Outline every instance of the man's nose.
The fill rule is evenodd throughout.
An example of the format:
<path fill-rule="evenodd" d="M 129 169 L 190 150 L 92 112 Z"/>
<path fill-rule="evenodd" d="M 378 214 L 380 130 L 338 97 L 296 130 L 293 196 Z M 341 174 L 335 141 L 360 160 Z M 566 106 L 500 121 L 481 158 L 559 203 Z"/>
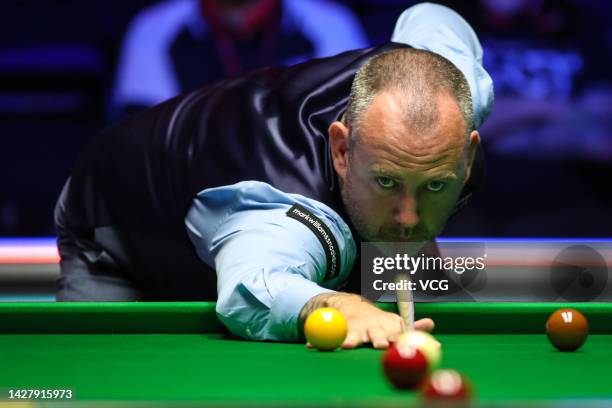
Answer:
<path fill-rule="evenodd" d="M 399 198 L 397 207 L 396 207 L 394 215 L 394 219 L 397 223 L 403 227 L 409 227 L 411 228 L 415 226 L 419 223 L 419 217 L 417 205 L 417 202 L 413 194 L 407 193 L 409 194 L 404 194 Z"/>

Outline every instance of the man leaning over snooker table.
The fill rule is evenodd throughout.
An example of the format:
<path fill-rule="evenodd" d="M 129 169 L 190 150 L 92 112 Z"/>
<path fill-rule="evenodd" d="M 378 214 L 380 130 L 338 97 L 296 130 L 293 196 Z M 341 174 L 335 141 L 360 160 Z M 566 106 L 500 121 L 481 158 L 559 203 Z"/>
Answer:
<path fill-rule="evenodd" d="M 478 184 L 476 155 L 480 140 L 476 128 L 490 111 L 493 96 L 491 79 L 481 66 L 482 49 L 471 27 L 453 11 L 440 5 L 420 4 L 406 10 L 399 18 L 391 42 L 374 48 L 351 51 L 330 58 L 318 59 L 288 68 L 268 68 L 210 85 L 155 106 L 104 130 L 86 147 L 59 199 L 55 214 L 62 268 L 56 297 L 60 301 L 217 300 L 217 315 L 232 333 L 245 338 L 290 341 L 299 340 L 299 326 L 311 310 L 328 305 L 341 311 L 348 320 L 349 331 L 343 346 L 350 349 L 364 343 L 384 349 L 402 331 L 400 316 L 380 310 L 358 295 L 334 290 L 360 277 L 356 259 L 360 241 L 433 241 L 453 211 L 463 204 Z M 415 323 L 418 329 L 431 330 L 434 322 L 426 318 Z"/>

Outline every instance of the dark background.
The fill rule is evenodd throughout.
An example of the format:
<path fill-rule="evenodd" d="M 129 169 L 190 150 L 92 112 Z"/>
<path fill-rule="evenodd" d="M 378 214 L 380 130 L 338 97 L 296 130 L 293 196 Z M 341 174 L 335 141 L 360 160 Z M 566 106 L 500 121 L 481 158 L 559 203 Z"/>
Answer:
<path fill-rule="evenodd" d="M 470 205 L 450 221 L 445 235 L 471 236 L 572 237 L 612 237 L 612 85 L 610 55 L 612 48 L 611 3 L 603 1 L 496 1 L 442 2 L 458 10 L 477 31 L 485 49 L 485 66 L 492 76 L 496 87 L 496 104 L 489 120 L 481 129 L 487 164 L 486 183 Z M 142 9 L 156 2 L 144 0 L 36 1 L 2 1 L 0 14 L 0 236 L 53 236 L 52 212 L 55 201 L 81 149 L 94 134 L 110 122 L 110 97 L 122 38 L 131 19 Z M 359 19 L 372 46 L 389 40 L 395 20 L 412 1 L 339 1 L 350 8 Z M 497 9 L 501 3 L 518 5 L 514 11 Z"/>

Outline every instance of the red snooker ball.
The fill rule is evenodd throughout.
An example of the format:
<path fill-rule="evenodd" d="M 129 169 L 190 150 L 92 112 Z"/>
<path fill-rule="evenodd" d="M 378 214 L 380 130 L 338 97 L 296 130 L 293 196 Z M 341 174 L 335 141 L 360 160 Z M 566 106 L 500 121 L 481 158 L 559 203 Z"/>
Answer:
<path fill-rule="evenodd" d="M 402 344 L 397 344 L 390 347 L 385 353 L 383 359 L 383 368 L 387 378 L 396 388 L 403 389 L 414 389 L 418 387 L 427 374 L 428 368 L 428 363 L 424 354 L 412 345 Z"/>
<path fill-rule="evenodd" d="M 561 351 L 575 351 L 583 345 L 588 335 L 588 322 L 584 315 L 575 309 L 567 308 L 557 310 L 551 314 L 546 323 L 546 331 L 548 339 L 552 345 Z"/>
<path fill-rule="evenodd" d="M 447 369 L 442 369 L 434 372 L 426 381 L 423 390 L 422 396 L 427 401 L 451 401 L 455 402 L 468 401 L 471 395 L 471 388 L 466 378 L 461 374 L 455 370 Z"/>

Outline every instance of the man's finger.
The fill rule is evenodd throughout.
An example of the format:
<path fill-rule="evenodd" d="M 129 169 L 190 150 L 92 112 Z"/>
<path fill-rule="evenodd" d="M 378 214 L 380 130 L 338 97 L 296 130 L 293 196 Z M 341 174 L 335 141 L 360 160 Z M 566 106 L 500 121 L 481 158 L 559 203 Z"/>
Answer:
<path fill-rule="evenodd" d="M 359 346 L 361 343 L 360 338 L 360 334 L 356 332 L 349 332 L 346 337 L 342 345 L 342 348 L 349 349 L 355 348 Z"/>
<path fill-rule="evenodd" d="M 368 330 L 369 339 L 372 345 L 375 349 L 386 349 L 389 347 L 389 343 L 387 333 L 385 330 L 379 327 L 373 327 Z"/>
<path fill-rule="evenodd" d="M 429 318 L 425 318 L 419 320 L 415 322 L 415 329 L 418 330 L 422 330 L 428 332 L 430 332 L 434 330 L 435 324 L 433 320 Z"/>

